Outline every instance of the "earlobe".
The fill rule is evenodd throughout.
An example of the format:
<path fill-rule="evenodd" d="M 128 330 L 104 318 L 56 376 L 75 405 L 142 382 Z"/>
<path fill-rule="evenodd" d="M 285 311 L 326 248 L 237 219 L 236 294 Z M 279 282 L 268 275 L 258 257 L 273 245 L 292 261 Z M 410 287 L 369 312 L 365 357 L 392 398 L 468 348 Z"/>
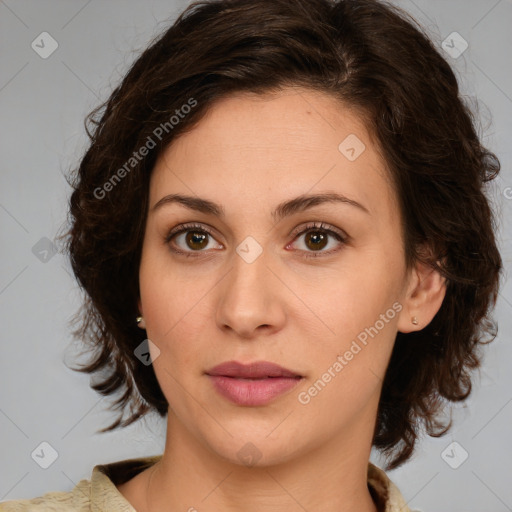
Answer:
<path fill-rule="evenodd" d="M 407 333 L 421 330 L 429 324 L 440 309 L 446 293 L 446 279 L 435 269 L 431 266 L 421 262 L 417 262 L 412 272 L 411 278 L 398 323 L 398 332 Z"/>
<path fill-rule="evenodd" d="M 146 327 L 145 322 L 143 317 L 143 313 L 142 306 L 140 298 L 138 300 L 138 309 L 140 313 L 140 315 L 136 317 L 136 322 L 138 327 L 142 329 L 145 329 Z"/>

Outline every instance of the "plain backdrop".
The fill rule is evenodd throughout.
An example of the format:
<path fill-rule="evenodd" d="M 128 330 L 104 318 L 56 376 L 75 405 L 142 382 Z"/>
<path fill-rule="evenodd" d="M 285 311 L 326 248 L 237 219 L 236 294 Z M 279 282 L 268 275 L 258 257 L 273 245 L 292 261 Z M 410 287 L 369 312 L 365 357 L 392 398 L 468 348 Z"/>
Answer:
<path fill-rule="evenodd" d="M 72 343 L 68 321 L 79 305 L 80 296 L 64 255 L 53 253 L 53 241 L 65 219 L 69 189 L 64 176 L 78 161 L 87 141 L 83 125 L 84 116 L 106 97 L 145 45 L 176 18 L 189 2 L 173 0 L 0 0 L 0 215 L 1 239 L 0 296 L 1 355 L 0 371 L 0 501 L 35 497 L 49 491 L 70 490 L 81 478 L 88 478 L 95 464 L 162 453 L 164 446 L 165 422 L 154 416 L 123 430 L 107 434 L 95 434 L 115 417 L 107 409 L 108 401 L 89 389 L 89 376 L 69 370 L 63 362 L 74 363 L 80 347 Z M 502 172 L 489 191 L 498 212 L 501 248 L 506 270 L 495 314 L 500 335 L 485 351 L 485 362 L 470 400 L 454 409 L 454 428 L 441 439 L 423 438 L 412 461 L 389 474 L 413 508 L 426 512 L 503 512 L 512 510 L 512 372 L 508 371 L 512 356 L 512 288 L 507 273 L 511 267 L 512 175 L 511 171 L 512 99 L 512 2 L 508 0 L 405 0 L 395 2 L 419 19 L 443 53 L 442 41 L 447 40 L 452 50 L 467 48 L 460 55 L 444 53 L 457 72 L 464 96 L 478 99 L 478 113 L 485 142 L 502 161 Z M 46 470 L 36 456 L 43 449 L 55 459 Z"/>

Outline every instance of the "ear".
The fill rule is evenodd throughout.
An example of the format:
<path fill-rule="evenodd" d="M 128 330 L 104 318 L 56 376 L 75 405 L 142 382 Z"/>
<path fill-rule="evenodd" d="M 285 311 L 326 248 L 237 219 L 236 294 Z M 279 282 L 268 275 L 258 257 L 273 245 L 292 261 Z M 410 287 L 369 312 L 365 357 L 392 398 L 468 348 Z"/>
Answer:
<path fill-rule="evenodd" d="M 402 304 L 403 308 L 400 315 L 397 327 L 399 332 L 406 333 L 421 330 L 429 324 L 439 310 L 446 294 L 446 280 L 440 273 L 429 265 L 418 261 L 410 272 L 409 281 L 405 298 Z M 413 319 L 416 319 L 417 324 L 413 323 Z"/>

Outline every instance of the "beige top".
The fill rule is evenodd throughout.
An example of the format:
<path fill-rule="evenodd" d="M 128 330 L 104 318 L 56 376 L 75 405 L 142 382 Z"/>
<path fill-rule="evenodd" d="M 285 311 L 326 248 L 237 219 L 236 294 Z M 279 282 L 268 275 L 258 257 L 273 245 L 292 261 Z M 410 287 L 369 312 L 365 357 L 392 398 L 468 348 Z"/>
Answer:
<path fill-rule="evenodd" d="M 135 512 L 134 508 L 118 490 L 116 486 L 127 481 L 162 458 L 162 455 L 148 457 L 129 459 L 102 465 L 97 465 L 93 468 L 91 480 L 83 479 L 70 492 L 49 492 L 39 497 L 31 499 L 15 500 L 0 503 L 0 512 Z M 400 492 L 383 470 L 369 462 L 368 469 L 368 486 L 371 494 L 380 512 L 411 512 Z"/>

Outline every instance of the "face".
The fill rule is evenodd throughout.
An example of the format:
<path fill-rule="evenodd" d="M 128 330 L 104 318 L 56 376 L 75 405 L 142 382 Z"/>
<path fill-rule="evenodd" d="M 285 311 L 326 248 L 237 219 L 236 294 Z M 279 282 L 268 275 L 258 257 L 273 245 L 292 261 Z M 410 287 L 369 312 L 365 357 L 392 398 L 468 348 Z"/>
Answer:
<path fill-rule="evenodd" d="M 289 88 L 272 95 L 237 94 L 217 102 L 194 129 L 178 138 L 161 156 L 151 176 L 148 216 L 140 268 L 140 310 L 144 317 L 158 381 L 169 404 L 169 421 L 189 440 L 239 464 L 245 449 L 258 465 L 282 462 L 328 444 L 359 444 L 372 433 L 383 378 L 392 349 L 409 278 L 405 263 L 399 208 L 383 162 L 360 117 L 332 97 L 303 88 Z M 250 379 L 257 374 L 232 376 L 226 368 L 214 377 L 212 369 L 222 363 L 234 361 L 245 365 L 266 360 L 290 371 L 293 377 L 261 367 L 267 378 Z"/>

